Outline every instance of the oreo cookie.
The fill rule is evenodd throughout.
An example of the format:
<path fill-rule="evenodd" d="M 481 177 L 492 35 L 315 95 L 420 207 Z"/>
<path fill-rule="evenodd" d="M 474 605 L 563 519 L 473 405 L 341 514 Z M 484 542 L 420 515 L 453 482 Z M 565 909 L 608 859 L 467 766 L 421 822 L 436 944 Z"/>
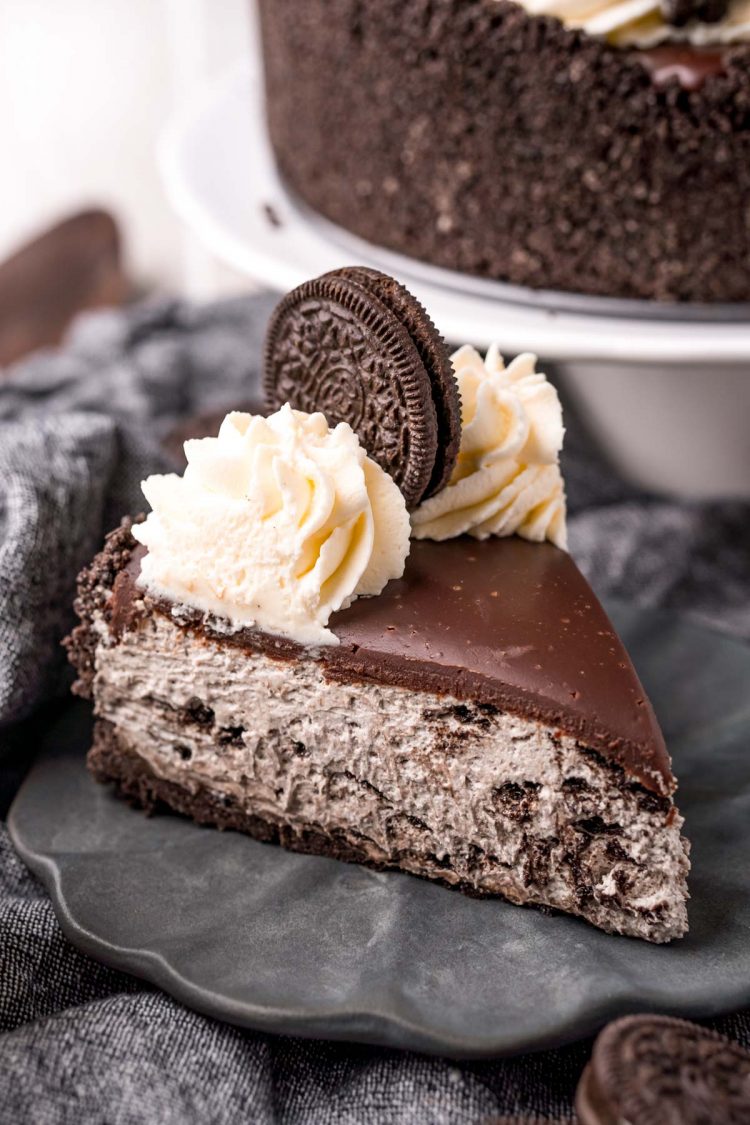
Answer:
<path fill-rule="evenodd" d="M 435 407 L 438 430 L 438 447 L 432 477 L 422 500 L 446 487 L 456 462 L 461 438 L 461 407 L 457 384 L 449 352 L 443 339 L 420 302 L 400 283 L 391 277 L 369 267 L 356 266 L 339 271 L 365 287 L 394 313 L 406 328 L 418 351 L 430 379 L 433 403 Z"/>
<path fill-rule="evenodd" d="M 457 455 L 460 438 L 460 402 L 447 348 L 421 305 L 402 285 L 387 276 L 361 266 L 337 270 L 301 285 L 283 299 L 271 317 L 266 340 L 264 387 L 269 408 L 275 409 L 287 402 L 299 410 L 323 412 L 331 425 L 344 421 L 350 423 L 370 456 L 396 481 L 410 510 L 447 483 Z"/>
<path fill-rule="evenodd" d="M 665 1017 L 644 1015 L 622 1018 L 606 1027 L 596 1041 L 591 1060 L 583 1072 L 578 1088 L 575 1105 L 580 1125 L 606 1125 L 621 1121 L 636 1122 L 640 1125 L 736 1125 L 750 1121 L 750 1053 L 721 1035 L 687 1021 Z"/>

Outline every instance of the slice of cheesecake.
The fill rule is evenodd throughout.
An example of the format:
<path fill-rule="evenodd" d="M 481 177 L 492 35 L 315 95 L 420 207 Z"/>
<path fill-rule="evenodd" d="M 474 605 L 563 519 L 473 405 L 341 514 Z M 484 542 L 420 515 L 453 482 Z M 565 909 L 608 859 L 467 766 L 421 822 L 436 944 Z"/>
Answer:
<path fill-rule="evenodd" d="M 161 802 L 201 823 L 239 830 L 292 849 L 423 875 L 469 891 L 573 913 L 606 930 L 664 943 L 685 933 L 688 864 L 668 754 L 651 706 L 616 633 L 588 584 L 566 552 L 548 543 L 530 543 L 516 537 L 413 542 L 402 579 L 389 582 L 379 597 L 359 598 L 328 621 L 339 643 L 306 645 L 253 627 L 230 627 L 220 617 L 148 593 L 137 583 L 146 552 L 126 524 L 110 535 L 103 551 L 81 577 L 77 607 L 81 622 L 67 643 L 78 672 L 77 692 L 93 699 L 98 723 L 88 762 L 95 776 L 148 810 Z"/>
<path fill-rule="evenodd" d="M 283 298 L 269 324 L 264 385 L 272 411 L 264 416 L 230 412 L 215 436 L 185 442 L 185 475 L 150 476 L 142 486 L 152 509 L 144 522 L 119 528 L 82 578 L 77 606 L 81 622 L 69 641 L 79 692 L 92 697 L 98 724 L 89 763 L 93 773 L 148 809 L 161 802 L 204 823 L 236 829 L 291 848 L 430 877 L 468 891 L 575 913 L 607 930 L 664 942 L 685 932 L 687 853 L 672 795 L 675 785 L 660 729 L 627 655 L 589 586 L 565 550 L 565 493 L 558 460 L 565 430 L 557 393 L 528 353 L 506 366 L 498 349 L 448 352 L 421 305 L 395 280 L 358 266 L 311 280 Z"/>

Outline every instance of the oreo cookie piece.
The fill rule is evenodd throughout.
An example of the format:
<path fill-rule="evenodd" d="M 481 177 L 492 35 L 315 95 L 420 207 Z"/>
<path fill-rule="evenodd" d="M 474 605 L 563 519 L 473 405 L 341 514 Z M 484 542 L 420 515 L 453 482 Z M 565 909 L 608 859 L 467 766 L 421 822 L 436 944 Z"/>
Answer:
<path fill-rule="evenodd" d="M 660 8 L 665 22 L 675 27 L 682 27 L 692 21 L 698 21 L 706 23 L 716 23 L 725 17 L 729 7 L 728 0 L 661 0 Z"/>
<path fill-rule="evenodd" d="M 433 474 L 427 489 L 421 499 L 426 499 L 447 485 L 457 458 L 461 436 L 461 404 L 450 355 L 445 342 L 422 305 L 403 285 L 391 277 L 369 267 L 357 266 L 337 271 L 365 287 L 393 312 L 405 326 L 417 349 L 430 378 L 433 403 L 435 407 L 438 430 L 438 447 Z"/>
<path fill-rule="evenodd" d="M 583 1072 L 578 1088 L 575 1105 L 580 1125 L 608 1125 L 621 1121 L 636 1122 L 640 1125 L 737 1125 L 750 1121 L 750 1053 L 721 1035 L 687 1021 L 665 1017 L 644 1015 L 623 1018 L 607 1026 L 596 1041 L 591 1060 Z"/>
<path fill-rule="evenodd" d="M 366 451 L 398 484 L 410 509 L 446 483 L 454 465 L 460 439 L 460 403 L 447 349 L 419 302 L 393 279 L 363 267 L 350 267 L 311 280 L 286 295 L 272 315 L 266 339 L 264 387 L 269 407 L 275 409 L 287 402 L 299 410 L 324 412 L 330 424 L 347 421 L 358 435 Z"/>

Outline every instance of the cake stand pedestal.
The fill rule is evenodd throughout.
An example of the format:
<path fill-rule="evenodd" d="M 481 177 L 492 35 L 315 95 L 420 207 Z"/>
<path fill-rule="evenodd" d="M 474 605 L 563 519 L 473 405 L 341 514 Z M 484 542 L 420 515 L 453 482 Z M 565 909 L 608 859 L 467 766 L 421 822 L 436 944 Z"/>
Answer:
<path fill-rule="evenodd" d="M 379 268 L 398 277 L 420 299 L 447 340 L 484 347 L 496 340 L 507 356 L 526 350 L 536 353 L 569 388 L 583 414 L 601 438 L 619 471 L 640 487 L 690 498 L 750 497 L 750 441 L 747 436 L 750 413 L 750 306 L 674 306 L 527 290 L 432 267 L 366 243 L 312 213 L 291 196 L 279 179 L 266 131 L 259 63 L 257 59 L 206 89 L 167 126 L 159 147 L 159 163 L 168 198 L 185 223 L 219 259 L 254 281 L 283 292 L 325 271 L 357 262 Z"/>

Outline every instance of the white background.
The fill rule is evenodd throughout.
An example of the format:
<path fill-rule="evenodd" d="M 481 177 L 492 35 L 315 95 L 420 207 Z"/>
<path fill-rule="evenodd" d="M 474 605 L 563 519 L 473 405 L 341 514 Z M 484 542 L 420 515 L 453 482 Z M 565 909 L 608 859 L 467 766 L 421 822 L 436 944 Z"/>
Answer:
<path fill-rule="evenodd" d="M 154 145 L 169 115 L 186 105 L 206 81 L 220 76 L 245 58 L 249 48 L 250 0 L 0 0 L 0 259 L 43 226 L 86 204 L 110 207 L 122 224 L 131 271 L 139 283 L 206 298 L 248 284 L 213 262 L 185 232 L 167 204 L 156 169 Z"/>

